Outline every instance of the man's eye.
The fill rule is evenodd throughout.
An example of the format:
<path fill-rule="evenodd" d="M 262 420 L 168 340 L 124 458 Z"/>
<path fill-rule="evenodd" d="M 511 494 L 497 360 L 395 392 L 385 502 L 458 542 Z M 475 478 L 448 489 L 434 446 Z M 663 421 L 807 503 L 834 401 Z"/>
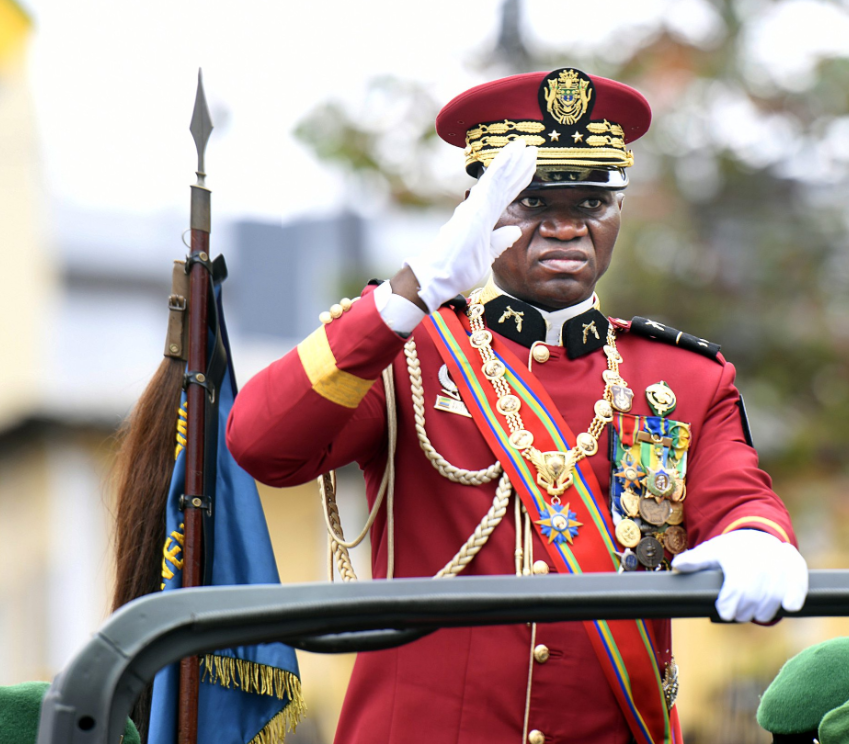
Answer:
<path fill-rule="evenodd" d="M 590 198 L 583 201 L 581 205 L 582 207 L 593 210 L 598 209 L 603 206 L 603 200 L 596 198 Z"/>
<path fill-rule="evenodd" d="M 541 198 L 537 197 L 526 197 L 519 200 L 519 203 L 524 207 L 533 209 L 540 208 L 545 206 L 545 202 Z"/>

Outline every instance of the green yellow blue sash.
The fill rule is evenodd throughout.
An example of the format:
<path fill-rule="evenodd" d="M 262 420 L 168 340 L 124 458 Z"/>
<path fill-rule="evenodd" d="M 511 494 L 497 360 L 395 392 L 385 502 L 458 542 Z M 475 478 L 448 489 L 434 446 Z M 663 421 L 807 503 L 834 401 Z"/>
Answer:
<path fill-rule="evenodd" d="M 636 741 L 640 744 L 681 744 L 681 737 L 674 709 L 671 717 L 667 709 L 650 627 L 642 620 L 593 620 L 583 622 L 597 656 Z M 497 395 L 492 384 L 482 373 L 479 353 L 469 342 L 468 320 L 448 307 L 426 318 L 425 324 L 476 424 L 507 474 L 535 524 L 548 512 L 547 494 L 537 486 L 535 469 L 508 441 L 510 433 L 505 417 L 496 412 Z M 574 484 L 561 498 L 583 526 L 573 542 L 542 540 L 559 572 L 573 573 L 615 571 L 618 567 L 617 547 L 608 507 L 589 462 L 585 459 L 578 464 Z M 507 369 L 506 380 L 522 401 L 522 418 L 526 429 L 534 435 L 534 446 L 543 452 L 557 450 L 565 452 L 575 446 L 575 437 L 541 384 L 498 338 L 494 337 L 490 348 Z"/>

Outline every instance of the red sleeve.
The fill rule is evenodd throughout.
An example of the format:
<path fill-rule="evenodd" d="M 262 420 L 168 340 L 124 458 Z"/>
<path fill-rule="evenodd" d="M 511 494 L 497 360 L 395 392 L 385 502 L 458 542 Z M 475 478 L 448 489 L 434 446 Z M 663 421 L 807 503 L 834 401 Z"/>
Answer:
<path fill-rule="evenodd" d="M 288 354 L 254 376 L 242 389 L 236 399 L 227 423 L 227 444 L 237 462 L 259 481 L 275 486 L 291 486 L 306 482 L 331 469 L 356 461 L 363 463 L 377 455 L 385 444 L 385 397 L 380 375 L 403 347 L 404 339 L 393 332 L 381 319 L 370 291 L 339 318 L 319 328 Z"/>
<path fill-rule="evenodd" d="M 692 492 L 688 491 L 685 507 L 690 527 L 690 542 L 692 546 L 729 531 L 740 529 L 757 529 L 771 534 L 783 541 L 797 544 L 788 513 L 780 499 L 773 491 L 770 477 L 758 467 L 757 452 L 746 442 L 738 403 L 740 396 L 734 384 L 735 372 L 734 366 L 721 359 L 723 366 L 719 381 L 688 463 L 688 483 L 693 484 Z"/>

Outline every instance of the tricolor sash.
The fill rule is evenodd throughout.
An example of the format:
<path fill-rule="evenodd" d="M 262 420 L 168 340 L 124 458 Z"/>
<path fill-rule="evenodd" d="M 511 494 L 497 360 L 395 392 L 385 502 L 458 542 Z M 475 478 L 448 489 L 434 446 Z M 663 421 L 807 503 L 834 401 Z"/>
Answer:
<path fill-rule="evenodd" d="M 676 716 L 670 717 L 665 701 L 651 630 L 643 620 L 592 620 L 584 624 L 602 668 L 638 744 L 682 744 Z M 496 411 L 497 394 L 492 384 L 482 373 L 479 353 L 469 342 L 470 331 L 467 318 L 460 319 L 452 308 L 443 308 L 426 319 L 425 324 L 478 428 L 508 475 L 537 529 L 543 533 L 538 522 L 549 512 L 550 498 L 537 484 L 537 471 L 508 441 L 510 433 L 506 418 Z M 610 572 L 618 569 L 617 547 L 609 510 L 591 466 L 584 458 L 577 464 L 574 484 L 560 498 L 582 526 L 572 543 L 550 540 L 541 533 L 542 541 L 557 569 L 563 573 Z M 542 451 L 567 451 L 575 446 L 575 436 L 540 383 L 494 334 L 491 346 L 493 353 L 507 368 L 505 379 L 522 402 L 522 418 L 526 429 L 533 434 L 535 447 Z"/>

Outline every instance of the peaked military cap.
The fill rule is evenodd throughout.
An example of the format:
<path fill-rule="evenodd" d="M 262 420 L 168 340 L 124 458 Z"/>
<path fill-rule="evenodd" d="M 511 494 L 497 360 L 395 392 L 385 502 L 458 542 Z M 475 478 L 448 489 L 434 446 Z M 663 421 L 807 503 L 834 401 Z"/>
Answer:
<path fill-rule="evenodd" d="M 467 173 L 477 178 L 509 141 L 519 138 L 538 148 L 537 171 L 530 188 L 584 185 L 613 189 L 623 189 L 629 182 L 624 170 L 633 164 L 633 155 L 625 146 L 643 135 L 650 128 L 651 112 L 648 102 L 638 91 L 619 82 L 588 74 L 573 68 L 563 68 L 550 72 L 535 72 L 512 76 L 477 86 L 457 96 L 442 109 L 436 119 L 436 129 L 441 138 L 450 144 L 465 148 Z"/>
<path fill-rule="evenodd" d="M 818 730 L 826 715 L 849 701 L 849 638 L 841 637 L 809 647 L 787 661 L 764 693 L 757 712 L 757 719 L 760 726 L 773 734 L 773 742 L 812 742 L 818 735 Z M 836 730 L 848 728 L 845 713 L 836 716 L 826 728 L 834 734 Z"/>

